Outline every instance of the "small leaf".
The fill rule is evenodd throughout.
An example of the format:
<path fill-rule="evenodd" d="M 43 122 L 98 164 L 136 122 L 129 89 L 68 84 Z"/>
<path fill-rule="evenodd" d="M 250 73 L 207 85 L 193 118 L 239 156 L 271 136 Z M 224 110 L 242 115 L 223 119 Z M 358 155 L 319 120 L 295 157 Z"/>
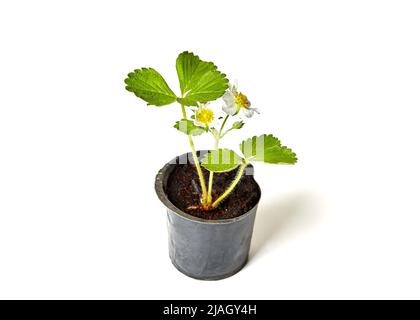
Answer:
<path fill-rule="evenodd" d="M 230 171 L 234 169 L 240 165 L 243 161 L 242 157 L 241 157 L 233 151 L 228 149 L 219 149 L 217 150 L 213 150 L 208 153 L 202 158 L 201 163 L 203 167 L 210 171 L 215 172 L 223 172 Z"/>
<path fill-rule="evenodd" d="M 183 120 L 177 121 L 173 127 L 184 133 L 188 135 L 197 136 L 207 131 L 206 128 L 200 127 L 201 126 L 196 126 L 193 121 L 189 120 Z"/>
<path fill-rule="evenodd" d="M 244 122 L 241 120 L 239 121 L 237 121 L 232 124 L 232 129 L 240 129 L 244 126 Z"/>
<path fill-rule="evenodd" d="M 180 84 L 180 87 L 183 97 L 177 99 L 177 101 L 189 106 L 196 106 L 198 102 L 204 103 L 221 97 L 225 92 L 228 87 L 228 80 L 225 74 L 222 74 L 212 62 L 201 61 L 198 56 L 186 51 L 179 55 L 176 61 L 176 67 Z"/>
<path fill-rule="evenodd" d="M 128 74 L 128 78 L 125 79 L 125 83 L 127 84 L 126 89 L 131 92 L 132 92 L 138 97 L 146 101 L 150 105 L 161 106 L 169 104 L 175 102 L 177 97 L 174 93 L 169 87 L 164 79 L 157 71 L 152 68 L 143 68 L 141 69 L 137 69 L 132 72 Z"/>
<path fill-rule="evenodd" d="M 295 164 L 297 160 L 296 154 L 290 149 L 285 146 L 282 146 L 280 140 L 272 135 L 267 135 L 265 134 L 260 136 L 255 136 L 244 141 L 240 144 L 240 148 L 243 154 L 248 161 L 262 161 L 268 163 L 280 163 Z"/>

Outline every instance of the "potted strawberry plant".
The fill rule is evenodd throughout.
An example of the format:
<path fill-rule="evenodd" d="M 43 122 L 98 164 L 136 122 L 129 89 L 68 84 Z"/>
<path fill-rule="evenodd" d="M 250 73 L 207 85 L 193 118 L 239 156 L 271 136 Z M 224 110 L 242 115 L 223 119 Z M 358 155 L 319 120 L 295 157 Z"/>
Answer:
<path fill-rule="evenodd" d="M 213 280 L 225 278 L 238 272 L 245 264 L 248 257 L 254 222 L 261 191 L 253 176 L 252 162 L 263 162 L 273 164 L 295 164 L 297 160 L 295 152 L 281 144 L 280 140 L 271 134 L 256 136 L 243 140 L 235 150 L 221 146 L 222 139 L 227 135 L 240 129 L 245 125 L 243 121 L 260 112 L 253 108 L 247 96 L 239 91 L 236 84 L 230 84 L 225 74 L 219 71 L 214 63 L 203 61 L 191 52 L 183 52 L 177 57 L 176 66 L 181 94 L 175 94 L 161 75 L 152 68 L 135 69 L 125 80 L 126 89 L 153 106 L 165 106 L 175 103 L 179 104 L 181 117 L 174 123 L 174 128 L 186 135 L 191 151 L 178 156 L 171 160 L 158 172 L 155 182 L 156 193 L 167 209 L 169 240 L 169 254 L 172 262 L 176 268 L 185 274 L 196 279 Z M 203 134 L 210 134 L 214 139 L 214 146 L 209 150 L 195 150 L 194 137 Z M 221 107 L 215 105 L 220 97 Z"/>

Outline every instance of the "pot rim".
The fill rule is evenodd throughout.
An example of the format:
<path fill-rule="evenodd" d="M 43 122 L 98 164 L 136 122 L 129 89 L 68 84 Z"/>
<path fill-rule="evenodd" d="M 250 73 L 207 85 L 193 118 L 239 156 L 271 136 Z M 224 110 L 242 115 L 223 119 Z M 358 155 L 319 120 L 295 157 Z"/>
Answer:
<path fill-rule="evenodd" d="M 256 208 L 258 205 L 261 198 L 261 190 L 259 185 L 252 174 L 252 177 L 258 189 L 259 195 L 258 199 L 255 205 L 247 212 L 237 217 L 227 219 L 211 220 L 195 217 L 189 214 L 184 212 L 171 203 L 163 187 L 164 183 L 164 179 L 170 169 L 172 165 L 176 165 L 176 161 L 181 157 L 186 156 L 191 164 L 190 157 L 187 156 L 192 152 L 188 152 L 176 157 L 162 167 L 157 174 L 155 180 L 155 190 L 158 197 L 163 204 L 170 210 L 182 218 L 194 222 L 208 224 L 225 224 L 234 223 L 239 221 L 254 213 Z M 202 156 L 209 151 L 207 150 L 198 150 L 197 152 L 198 156 Z M 247 165 L 253 169 L 252 163 Z"/>

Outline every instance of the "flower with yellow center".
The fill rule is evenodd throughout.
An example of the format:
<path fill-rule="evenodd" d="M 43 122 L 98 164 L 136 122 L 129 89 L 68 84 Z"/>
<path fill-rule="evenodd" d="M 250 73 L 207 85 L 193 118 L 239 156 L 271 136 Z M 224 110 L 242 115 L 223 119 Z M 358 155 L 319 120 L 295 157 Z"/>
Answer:
<path fill-rule="evenodd" d="M 251 108 L 251 104 L 246 95 L 242 93 L 237 91 L 237 86 L 233 84 L 229 84 L 229 89 L 225 93 L 223 97 L 225 104 L 223 107 L 223 111 L 232 116 L 237 114 L 241 111 L 247 118 L 252 117 L 255 112 L 259 113 L 256 108 Z"/>
<path fill-rule="evenodd" d="M 198 103 L 198 108 L 195 113 L 195 121 L 197 125 L 207 127 L 211 124 L 214 119 L 214 114 L 212 110 L 208 108 L 205 104 Z"/>

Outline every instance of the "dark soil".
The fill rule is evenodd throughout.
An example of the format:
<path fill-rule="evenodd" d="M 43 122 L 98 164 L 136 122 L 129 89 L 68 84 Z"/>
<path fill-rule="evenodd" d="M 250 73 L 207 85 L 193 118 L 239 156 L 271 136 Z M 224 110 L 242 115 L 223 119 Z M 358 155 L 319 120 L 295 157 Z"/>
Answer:
<path fill-rule="evenodd" d="M 176 164 L 174 169 L 169 177 L 166 190 L 169 200 L 177 207 L 181 210 L 193 216 L 209 220 L 216 220 L 227 219 L 237 217 L 247 212 L 255 206 L 259 199 L 260 195 L 259 187 L 254 180 L 252 175 L 246 173 L 253 170 L 251 167 L 246 168 L 245 173 L 236 187 L 230 195 L 216 208 L 209 210 L 199 209 L 201 192 L 199 181 L 195 166 L 192 164 Z M 219 173 L 214 173 L 212 195 L 214 200 L 225 191 L 236 176 L 237 169 L 229 172 Z M 203 170 L 207 182 L 209 173 L 207 170 Z"/>

